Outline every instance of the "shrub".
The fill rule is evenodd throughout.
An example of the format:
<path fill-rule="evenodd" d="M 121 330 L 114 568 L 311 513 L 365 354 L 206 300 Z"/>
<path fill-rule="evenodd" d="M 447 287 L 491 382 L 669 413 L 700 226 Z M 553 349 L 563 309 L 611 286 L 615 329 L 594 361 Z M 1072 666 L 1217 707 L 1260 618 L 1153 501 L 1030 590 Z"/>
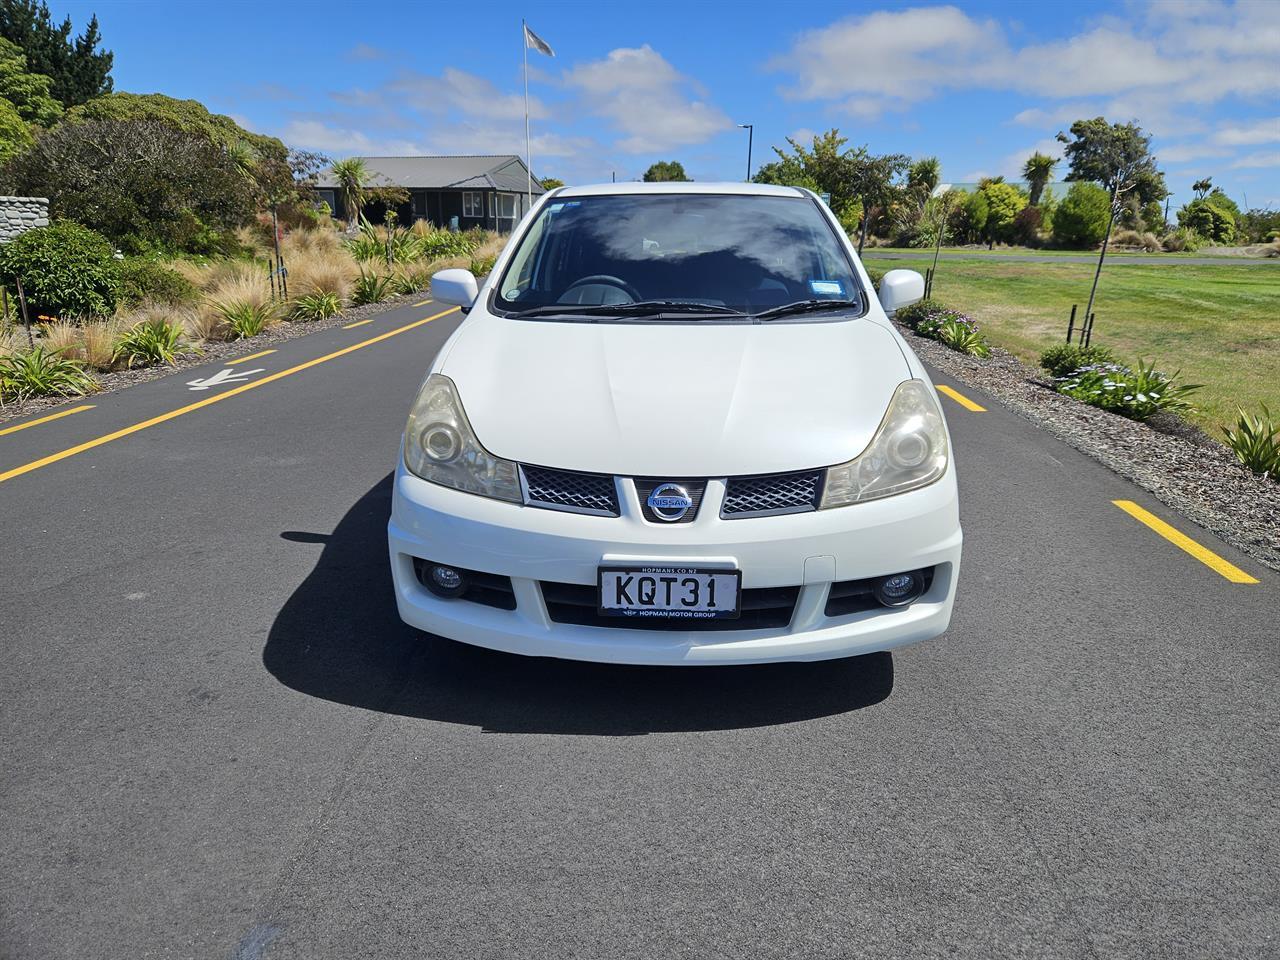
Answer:
<path fill-rule="evenodd" d="M 1229 244 L 1235 240 L 1237 231 L 1236 217 L 1239 213 L 1238 207 L 1218 187 L 1206 196 L 1193 200 L 1180 209 L 1177 214 L 1179 226 L 1188 228 L 1201 237 L 1215 244 Z"/>
<path fill-rule="evenodd" d="M 1092 248 L 1101 242 L 1105 236 L 1110 212 L 1110 197 L 1106 190 L 1094 183 L 1081 181 L 1073 183 L 1065 198 L 1056 207 L 1053 218 L 1053 239 L 1059 246 L 1070 248 Z"/>
<path fill-rule="evenodd" d="M 1010 232 L 1011 239 L 1016 243 L 1026 246 L 1038 246 L 1040 242 L 1040 233 L 1043 222 L 1043 211 L 1037 206 L 1026 206 L 1014 216 Z"/>
<path fill-rule="evenodd" d="M 1153 233 L 1137 231 L 1132 229 L 1126 229 L 1113 232 L 1112 244 L 1117 247 L 1142 249 L 1147 252 L 1160 252 L 1162 248 L 1161 240 Z"/>
<path fill-rule="evenodd" d="M 119 287 L 118 269 L 111 246 L 104 237 L 74 222 L 64 220 L 28 231 L 0 248 L 0 279 L 11 291 L 16 289 L 16 279 L 21 279 L 31 315 L 87 317 L 111 315 L 116 305 Z"/>
<path fill-rule="evenodd" d="M 1161 244 L 1164 251 L 1169 252 L 1195 251 L 1200 245 L 1200 238 L 1190 229 L 1183 226 L 1163 236 Z"/>
<path fill-rule="evenodd" d="M 81 363 L 42 346 L 0 358 L 0 397 L 15 399 L 21 402 L 34 396 L 51 395 L 73 396 L 87 393 L 97 389 L 97 383 L 85 370 Z"/>
<path fill-rule="evenodd" d="M 1114 363 L 1115 358 L 1108 348 L 1100 346 L 1091 346 L 1085 347 L 1078 344 L 1061 344 L 1050 348 L 1042 353 L 1040 359 L 1040 366 L 1056 378 L 1064 377 L 1086 366 Z"/>
<path fill-rule="evenodd" d="M 488 275 L 492 270 L 496 262 L 497 255 L 496 254 L 478 258 L 472 259 L 469 266 L 471 273 L 477 277 L 482 278 Z"/>
<path fill-rule="evenodd" d="M 1180 411 L 1191 407 L 1186 398 L 1201 385 L 1175 384 L 1178 374 L 1166 375 L 1140 361 L 1137 372 L 1116 363 L 1104 363 L 1083 367 L 1057 381 L 1058 392 L 1094 406 L 1142 422 L 1161 410 Z"/>
<path fill-rule="evenodd" d="M 335 315 L 341 311 L 342 303 L 335 293 L 314 293 L 298 297 L 294 303 L 292 313 L 293 318 L 302 321 L 322 320 Z"/>
<path fill-rule="evenodd" d="M 899 309 L 895 314 L 894 319 L 911 329 L 915 329 L 922 320 L 931 314 L 946 310 L 946 306 L 938 301 L 931 299 L 924 299 L 915 303 Z"/>
<path fill-rule="evenodd" d="M 248 300 L 230 300 L 217 304 L 217 309 L 224 323 L 228 340 L 246 339 L 259 335 L 275 323 L 277 319 L 274 305 L 267 303 L 258 303 Z"/>
<path fill-rule="evenodd" d="M 368 270 L 362 267 L 354 286 L 352 301 L 358 305 L 381 302 L 387 299 L 391 294 L 390 284 L 392 277 L 385 275 L 379 274 L 372 270 Z"/>
<path fill-rule="evenodd" d="M 212 303 L 207 303 L 198 308 L 183 310 L 178 316 L 188 337 L 197 340 L 211 341 L 225 339 L 228 331 L 225 321 L 222 315 Z"/>
<path fill-rule="evenodd" d="M 199 294 L 194 284 L 180 273 L 156 261 L 140 258 L 127 258 L 119 263 L 120 291 L 120 301 L 125 304 L 134 304 L 144 301 L 173 305 L 195 302 Z"/>
<path fill-rule="evenodd" d="M 86 323 L 83 327 L 81 345 L 82 359 L 88 366 L 101 371 L 108 371 L 115 366 L 115 347 L 120 325 L 113 321 Z"/>
<path fill-rule="evenodd" d="M 415 238 L 415 258 L 425 258 L 434 259 L 438 258 L 471 255 L 484 241 L 484 235 L 481 231 L 455 232 L 431 229 L 414 229 L 411 233 Z"/>
<path fill-rule="evenodd" d="M 123 360 L 128 367 L 143 366 L 161 363 L 173 364 L 177 356 L 187 344 L 182 324 L 162 314 L 156 313 L 139 320 L 119 337 L 115 347 L 114 356 L 115 361 Z"/>
<path fill-rule="evenodd" d="M 1244 466 L 1256 474 L 1274 480 L 1280 480 L 1280 424 L 1273 419 L 1266 405 L 1262 404 L 1262 416 L 1252 416 L 1239 409 L 1236 428 L 1224 427 L 1227 443 Z"/>
<path fill-rule="evenodd" d="M 919 335 L 935 340 L 952 349 L 976 357 L 985 358 L 990 356 L 990 348 L 985 338 L 979 331 L 977 323 L 970 316 L 945 308 L 929 313 L 916 324 L 915 329 Z"/>
<path fill-rule="evenodd" d="M 868 275 L 874 290 L 878 291 L 880 283 L 884 275 L 887 271 L 869 266 L 864 263 L 863 265 Z"/>

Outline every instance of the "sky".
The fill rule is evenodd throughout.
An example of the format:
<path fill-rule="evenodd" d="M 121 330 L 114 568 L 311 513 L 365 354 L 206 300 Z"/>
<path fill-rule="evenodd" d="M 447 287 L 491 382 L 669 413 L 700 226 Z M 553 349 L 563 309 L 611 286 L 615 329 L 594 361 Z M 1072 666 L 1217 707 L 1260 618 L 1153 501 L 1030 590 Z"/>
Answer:
<path fill-rule="evenodd" d="M 96 11 L 106 46 L 115 51 L 115 89 L 197 99 L 248 128 L 330 156 L 525 153 L 521 17 L 556 51 L 554 59 L 529 50 L 529 100 L 534 173 L 576 183 L 639 178 L 654 160 L 679 160 L 695 180 L 739 180 L 747 173 L 748 133 L 738 123 L 754 123 L 754 166 L 773 158 L 771 147 L 833 128 L 874 152 L 939 157 L 945 182 L 971 182 L 987 174 L 1017 178 L 1022 161 L 1033 151 L 1061 154 L 1055 134 L 1080 117 L 1138 122 L 1149 133 L 1177 205 L 1191 198 L 1191 182 L 1208 175 L 1242 206 L 1280 208 L 1280 0 L 1112 0 L 1108 2 L 833 3 L 688 0 L 681 2 L 410 2 L 146 2 L 142 0 L 48 0 L 55 18 L 70 14 L 77 29 Z"/>

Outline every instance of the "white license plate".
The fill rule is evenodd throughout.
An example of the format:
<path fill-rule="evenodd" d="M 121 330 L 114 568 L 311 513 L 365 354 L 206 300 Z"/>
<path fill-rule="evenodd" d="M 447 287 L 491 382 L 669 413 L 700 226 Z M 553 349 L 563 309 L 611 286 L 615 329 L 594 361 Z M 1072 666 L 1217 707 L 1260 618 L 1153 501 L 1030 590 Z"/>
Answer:
<path fill-rule="evenodd" d="M 740 571 L 672 566 L 645 566 L 625 568 L 609 567 L 599 569 L 599 612 L 603 615 L 626 617 L 655 617 L 679 619 L 729 619 L 739 617 Z"/>

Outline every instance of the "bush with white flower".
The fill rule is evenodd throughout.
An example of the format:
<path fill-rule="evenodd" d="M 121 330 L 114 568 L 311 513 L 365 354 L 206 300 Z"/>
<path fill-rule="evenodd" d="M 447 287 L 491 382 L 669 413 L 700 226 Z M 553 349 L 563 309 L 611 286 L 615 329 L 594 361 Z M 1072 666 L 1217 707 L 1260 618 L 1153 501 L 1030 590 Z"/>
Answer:
<path fill-rule="evenodd" d="M 1136 371 L 1117 363 L 1097 363 L 1079 368 L 1067 376 L 1056 378 L 1055 382 L 1058 392 L 1084 402 L 1138 421 L 1144 421 L 1161 410 L 1178 411 L 1189 409 L 1190 405 L 1186 398 L 1202 385 L 1175 383 L 1179 373 L 1167 375 L 1140 361 Z"/>

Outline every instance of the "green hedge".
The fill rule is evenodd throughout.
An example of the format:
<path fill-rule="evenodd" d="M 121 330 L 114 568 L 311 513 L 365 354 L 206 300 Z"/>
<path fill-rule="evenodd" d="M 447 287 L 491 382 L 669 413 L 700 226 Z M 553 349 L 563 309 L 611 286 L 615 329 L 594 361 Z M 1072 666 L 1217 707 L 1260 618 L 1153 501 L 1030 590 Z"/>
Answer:
<path fill-rule="evenodd" d="M 111 244 L 98 233 L 68 219 L 28 231 L 0 248 L 0 281 L 13 292 L 17 289 L 17 279 L 21 280 L 33 322 L 41 316 L 60 318 L 106 316 L 114 311 L 119 295 L 119 270 Z"/>

